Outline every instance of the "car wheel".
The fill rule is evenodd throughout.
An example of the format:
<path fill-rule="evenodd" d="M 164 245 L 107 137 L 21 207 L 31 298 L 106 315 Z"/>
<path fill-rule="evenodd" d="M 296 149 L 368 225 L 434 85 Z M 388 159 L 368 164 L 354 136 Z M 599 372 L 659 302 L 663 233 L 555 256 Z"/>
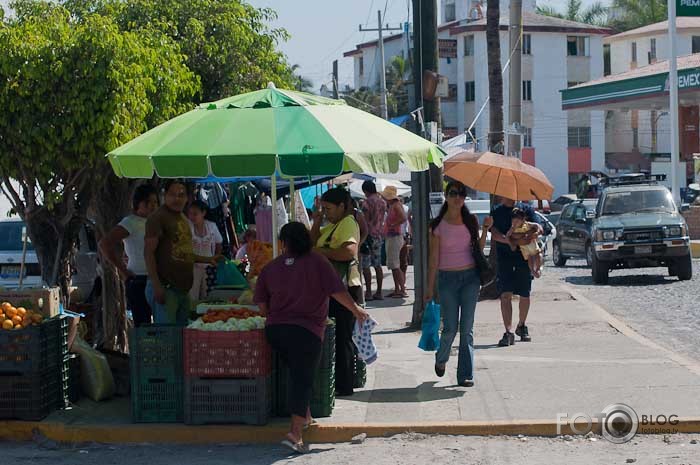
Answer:
<path fill-rule="evenodd" d="M 558 267 L 564 267 L 568 259 L 562 255 L 560 247 L 556 239 L 553 243 L 553 253 L 552 251 L 554 265 Z"/>
<path fill-rule="evenodd" d="M 596 255 L 592 253 L 592 264 L 591 262 L 592 277 L 595 284 L 607 284 L 609 280 L 609 268 L 608 264 L 597 259 Z"/>
<path fill-rule="evenodd" d="M 590 242 L 589 241 L 586 245 L 585 250 L 585 254 L 586 258 L 587 266 L 591 267 L 592 265 L 593 257 L 594 251 L 593 253 L 593 248 Z"/>
<path fill-rule="evenodd" d="M 679 280 L 683 281 L 692 279 L 692 259 L 689 253 L 688 255 L 678 260 L 675 264 L 674 269 Z"/>

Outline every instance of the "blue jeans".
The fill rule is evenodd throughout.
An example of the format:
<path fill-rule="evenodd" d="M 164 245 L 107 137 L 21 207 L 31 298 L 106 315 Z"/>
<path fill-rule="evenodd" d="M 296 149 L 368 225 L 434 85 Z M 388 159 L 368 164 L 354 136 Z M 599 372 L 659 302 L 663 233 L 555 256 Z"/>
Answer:
<path fill-rule="evenodd" d="M 165 288 L 165 303 L 163 304 L 156 302 L 152 283 L 150 279 L 147 282 L 145 292 L 147 301 L 151 308 L 153 313 L 153 322 L 156 324 L 174 324 L 184 326 L 187 324 L 189 315 L 191 308 L 191 301 L 187 292 L 168 287 Z"/>
<path fill-rule="evenodd" d="M 438 288 L 443 326 L 440 341 L 440 346 L 436 355 L 436 364 L 445 365 L 449 359 L 451 348 L 459 327 L 460 337 L 457 374 L 458 383 L 467 380 L 473 380 L 474 364 L 473 330 L 476 306 L 480 288 L 479 276 L 476 268 L 459 271 L 440 271 L 438 277 Z"/>

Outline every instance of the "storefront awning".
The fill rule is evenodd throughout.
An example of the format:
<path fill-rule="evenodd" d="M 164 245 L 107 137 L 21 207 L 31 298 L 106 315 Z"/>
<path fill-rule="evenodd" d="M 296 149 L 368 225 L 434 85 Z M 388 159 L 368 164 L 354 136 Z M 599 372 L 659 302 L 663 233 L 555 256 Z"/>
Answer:
<path fill-rule="evenodd" d="M 668 61 L 662 61 L 654 64 L 585 83 L 562 91 L 562 110 L 569 110 L 582 108 L 604 110 L 635 109 L 668 109 L 669 105 Z M 700 54 L 678 57 L 679 94 L 682 105 L 691 105 L 700 103 Z"/>

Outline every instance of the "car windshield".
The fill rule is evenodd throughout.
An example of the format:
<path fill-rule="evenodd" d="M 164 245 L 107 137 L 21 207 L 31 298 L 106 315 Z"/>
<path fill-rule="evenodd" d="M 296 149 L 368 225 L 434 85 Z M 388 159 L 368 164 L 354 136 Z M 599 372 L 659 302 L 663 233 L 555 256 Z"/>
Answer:
<path fill-rule="evenodd" d="M 646 212 L 674 212 L 676 209 L 670 192 L 666 190 L 656 189 L 651 190 L 639 190 L 627 192 L 617 192 L 607 193 L 602 211 L 602 216 Z"/>
<path fill-rule="evenodd" d="M 12 221 L 8 222 L 0 222 L 0 251 L 10 251 L 15 252 L 23 250 L 22 235 L 22 229 L 24 225 L 22 222 Z M 27 247 L 28 250 L 33 250 L 32 244 L 28 242 Z"/>

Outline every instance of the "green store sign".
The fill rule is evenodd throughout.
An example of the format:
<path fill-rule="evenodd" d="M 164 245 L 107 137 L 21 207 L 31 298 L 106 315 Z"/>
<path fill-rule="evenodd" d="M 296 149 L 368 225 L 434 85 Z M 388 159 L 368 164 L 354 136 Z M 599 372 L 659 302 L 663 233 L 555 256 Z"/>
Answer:
<path fill-rule="evenodd" d="M 700 16 L 700 0 L 676 0 L 676 16 L 688 16 L 695 17 Z"/>

